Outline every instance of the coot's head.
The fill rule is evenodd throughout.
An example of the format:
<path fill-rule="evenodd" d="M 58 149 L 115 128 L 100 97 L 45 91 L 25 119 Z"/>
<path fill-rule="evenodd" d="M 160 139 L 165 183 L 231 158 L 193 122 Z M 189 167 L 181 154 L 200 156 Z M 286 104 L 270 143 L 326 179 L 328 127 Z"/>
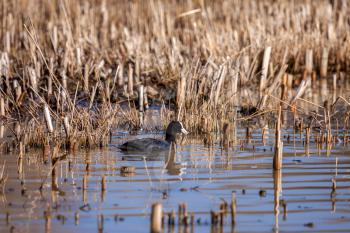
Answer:
<path fill-rule="evenodd" d="M 179 121 L 172 121 L 168 126 L 166 132 L 166 140 L 169 141 L 175 141 L 176 135 L 181 133 L 184 134 L 188 134 L 189 132 L 184 128 L 182 123 Z"/>

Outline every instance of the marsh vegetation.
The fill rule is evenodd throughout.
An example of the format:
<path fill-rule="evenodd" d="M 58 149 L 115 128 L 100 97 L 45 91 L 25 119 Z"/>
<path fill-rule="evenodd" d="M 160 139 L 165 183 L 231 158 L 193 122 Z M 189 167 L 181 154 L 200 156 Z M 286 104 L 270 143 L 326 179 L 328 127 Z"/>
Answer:
<path fill-rule="evenodd" d="M 220 231 L 266 231 L 283 229 L 289 231 L 349 231 L 349 190 L 345 184 L 349 182 L 350 50 L 350 4 L 347 0 L 242 1 L 171 0 L 167 1 L 55 0 L 13 0 L 0 3 L 0 188 L 0 228 L 14 232 L 45 228 L 47 232 L 65 229 L 73 231 L 123 229 L 129 228 L 130 232 L 144 231 L 152 219 L 154 232 L 162 228 L 187 231 L 193 229 Z M 191 133 L 177 143 L 175 152 L 149 159 L 134 155 L 123 156 L 115 147 L 130 138 L 150 136 L 158 138 L 171 120 L 179 120 Z M 283 214 L 283 221 L 277 221 Z"/>

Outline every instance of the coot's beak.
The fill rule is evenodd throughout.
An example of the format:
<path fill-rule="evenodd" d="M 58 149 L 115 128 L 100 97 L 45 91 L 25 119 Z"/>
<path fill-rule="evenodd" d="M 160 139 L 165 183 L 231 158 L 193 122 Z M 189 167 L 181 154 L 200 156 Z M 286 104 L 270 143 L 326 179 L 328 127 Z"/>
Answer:
<path fill-rule="evenodd" d="M 185 128 L 181 128 L 181 132 L 186 135 L 189 133 Z"/>

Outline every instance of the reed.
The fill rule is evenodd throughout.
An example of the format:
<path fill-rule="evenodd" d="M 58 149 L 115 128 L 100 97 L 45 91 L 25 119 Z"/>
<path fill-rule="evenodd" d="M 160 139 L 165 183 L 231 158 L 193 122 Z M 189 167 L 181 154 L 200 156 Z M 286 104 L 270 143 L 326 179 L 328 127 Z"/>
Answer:
<path fill-rule="evenodd" d="M 115 1 L 110 0 L 84 3 L 79 1 L 69 3 L 55 0 L 41 4 L 41 0 L 33 0 L 2 5 L 1 16 L 3 28 L 0 32 L 0 40 L 4 42 L 0 46 L 0 113 L 4 130 L 11 131 L 10 119 L 23 123 L 31 122 L 29 127 L 21 127 L 21 135 L 26 135 L 16 147 L 34 148 L 43 147 L 49 141 L 53 143 L 63 140 L 62 148 L 73 150 L 82 147 L 88 148 L 106 146 L 112 127 L 121 126 L 139 129 L 143 124 L 143 116 L 150 103 L 159 101 L 175 107 L 176 115 L 191 132 L 206 135 L 208 145 L 212 145 L 215 133 L 233 135 L 237 124 L 247 121 L 246 116 L 237 114 L 237 110 L 246 108 L 258 110 L 263 115 L 277 108 L 280 104 L 272 96 L 279 96 L 282 79 L 286 76 L 285 87 L 284 108 L 291 108 L 307 119 L 310 110 L 300 105 L 301 97 L 310 102 L 311 82 L 317 86 L 328 77 L 333 77 L 334 101 L 339 94 L 337 86 L 345 86 L 349 84 L 347 77 L 350 58 L 347 52 L 350 48 L 348 41 L 350 28 L 348 21 L 349 4 L 341 2 L 334 8 L 334 1 L 304 1 L 279 3 L 270 0 L 258 1 L 223 1 L 207 4 L 191 1 L 179 4 L 174 0 L 144 4 L 139 2 Z M 232 132 L 224 132 L 223 122 L 234 125 Z M 42 4 L 42 14 L 37 14 L 35 7 Z M 52 124 L 48 124 L 48 116 L 46 108 L 48 108 Z M 258 111 L 246 111 L 250 115 Z M 65 133 L 60 129 L 64 124 Z M 229 147 L 235 143 L 225 143 Z M 314 101 L 318 106 L 323 103 Z M 267 9 L 261 11 L 250 9 Z M 65 9 L 58 12 L 54 9 Z M 140 105 L 138 114 L 136 107 Z M 125 102 L 129 109 L 124 108 Z"/>
<path fill-rule="evenodd" d="M 152 205 L 151 216 L 150 232 L 153 233 L 158 233 L 162 232 L 162 206 L 160 203 L 156 203 Z"/>

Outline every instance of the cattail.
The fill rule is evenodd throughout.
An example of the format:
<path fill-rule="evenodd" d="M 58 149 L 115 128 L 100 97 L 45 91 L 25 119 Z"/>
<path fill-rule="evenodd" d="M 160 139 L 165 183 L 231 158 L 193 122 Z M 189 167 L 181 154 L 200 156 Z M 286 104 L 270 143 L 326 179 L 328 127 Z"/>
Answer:
<path fill-rule="evenodd" d="M 150 228 L 151 233 L 160 233 L 162 230 L 162 204 L 160 203 L 156 203 L 152 205 L 151 216 L 151 230 Z"/>

